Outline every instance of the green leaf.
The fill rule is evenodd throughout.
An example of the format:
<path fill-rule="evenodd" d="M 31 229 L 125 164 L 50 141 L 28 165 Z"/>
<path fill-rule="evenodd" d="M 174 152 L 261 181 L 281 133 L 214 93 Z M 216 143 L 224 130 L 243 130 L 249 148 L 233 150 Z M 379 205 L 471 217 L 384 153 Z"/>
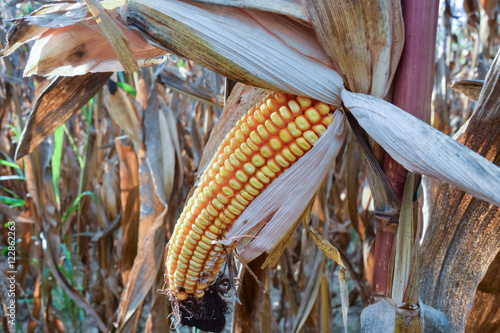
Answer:
<path fill-rule="evenodd" d="M 124 90 L 128 93 L 134 97 L 136 97 L 137 93 L 135 89 L 127 83 L 125 82 L 117 82 L 117 86 Z"/>
<path fill-rule="evenodd" d="M 64 129 L 61 125 L 54 133 L 54 150 L 53 154 L 51 158 L 52 176 L 56 199 L 57 204 L 60 205 L 60 197 L 58 185 L 60 177 L 61 167 L 61 163 L 63 147 L 64 135 Z"/>

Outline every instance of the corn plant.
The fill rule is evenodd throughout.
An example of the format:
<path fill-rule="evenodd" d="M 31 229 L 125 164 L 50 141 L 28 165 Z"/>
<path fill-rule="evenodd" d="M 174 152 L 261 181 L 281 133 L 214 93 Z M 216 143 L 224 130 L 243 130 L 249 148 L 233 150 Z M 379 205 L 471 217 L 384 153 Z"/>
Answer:
<path fill-rule="evenodd" d="M 31 192 L 41 247 L 40 257 L 66 295 L 93 319 L 98 330 L 155 331 L 168 328 L 170 312 L 173 323 L 221 333 L 227 327 L 228 289 L 234 289 L 233 331 L 312 330 L 332 330 L 328 265 L 338 267 L 342 322 L 347 332 L 350 282 L 368 305 L 361 316 L 361 329 L 366 332 L 393 331 L 465 331 L 479 284 L 499 250 L 498 227 L 499 185 L 497 118 L 488 113 L 496 109 L 498 61 L 492 62 L 474 113 L 460 143 L 430 125 L 439 2 L 432 1 L 394 0 L 344 2 L 335 0 L 258 2 L 149 0 L 107 1 L 87 0 L 83 3 L 52 3 L 14 21 L 1 54 L 8 69 L 9 57 L 24 45 L 31 45 L 22 75 L 55 76 L 40 83 L 35 102 L 25 122 L 19 109 L 15 119 L 23 129 L 12 160 L 26 165 L 27 191 Z M 301 230 L 301 279 L 288 279 L 281 289 L 289 303 L 281 328 L 271 314 L 271 279 L 289 274 L 294 265 L 291 254 L 297 227 Z M 361 266 L 368 276 L 360 277 L 347 254 L 348 245 L 329 236 L 329 227 L 346 228 L 340 221 L 347 221 L 365 247 L 374 233 L 375 247 L 362 257 L 372 263 Z M 73 200 L 61 190 L 62 128 L 72 144 L 80 171 Z M 209 108 L 220 106 L 221 77 L 215 77 L 211 95 L 178 78 L 200 65 L 227 78 L 224 111 L 218 114 Z M 94 245 L 103 256 L 96 263 L 100 288 L 109 292 L 88 292 L 106 308 L 96 311 L 89 302 L 81 281 L 96 278 L 76 270 L 91 256 Z M 44 186 L 49 138 L 55 131 L 50 188 Z M 419 202 L 425 201 L 433 209 L 425 231 Z M 426 184 L 429 177 L 444 183 L 436 197 L 427 195 L 438 187 Z M 86 127 L 77 140 L 64 123 L 71 120 L 76 128 Z M 50 330 L 61 325 L 46 314 L 42 328 Z M 114 128 L 113 150 L 106 155 L 98 147 L 109 147 L 109 128 Z M 117 237 L 121 246 L 120 261 L 114 257 L 111 240 Z M 56 265 L 66 249 L 75 249 L 65 265 Z M 369 186 L 373 210 L 360 198 Z M 119 262 L 119 277 L 110 278 L 109 266 Z M 311 301 L 303 301 L 293 284 L 300 284 Z M 185 99 L 172 90 L 195 100 L 188 110 Z M 485 58 L 493 43 L 483 43 Z M 469 237 L 473 231 L 481 235 L 479 242 Z M 493 20 L 492 5 L 483 8 Z M 419 194 L 421 186 L 428 192 L 423 200 Z M 321 325 L 316 325 L 315 313 L 320 313 Z M 469 247 L 473 260 L 465 261 Z M 310 264 L 305 260 L 308 254 L 315 258 Z M 149 315 L 140 317 L 147 304 Z M 214 118 L 218 122 L 208 136 Z M 457 236 L 446 235 L 447 227 Z M 180 113 L 173 105 L 184 105 Z M 121 225 L 121 236 L 113 234 Z M 362 186 L 359 174 L 367 180 Z"/>

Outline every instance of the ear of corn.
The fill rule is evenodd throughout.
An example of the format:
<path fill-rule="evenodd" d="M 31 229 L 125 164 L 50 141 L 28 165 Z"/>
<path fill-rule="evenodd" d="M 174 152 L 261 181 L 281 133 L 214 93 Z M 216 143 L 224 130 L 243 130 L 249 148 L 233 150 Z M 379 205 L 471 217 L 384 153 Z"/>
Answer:
<path fill-rule="evenodd" d="M 244 210 L 268 185 L 311 149 L 314 144 L 332 122 L 334 107 L 309 98 L 279 93 L 271 93 L 265 100 L 245 114 L 226 137 L 217 152 L 200 179 L 200 184 L 186 205 L 176 225 L 168 247 L 165 261 L 166 269 L 166 281 L 172 295 L 181 301 L 193 295 L 197 298 L 202 298 L 208 285 L 214 281 L 226 258 L 226 252 L 221 244 L 212 244 L 213 240 L 221 239 Z"/>

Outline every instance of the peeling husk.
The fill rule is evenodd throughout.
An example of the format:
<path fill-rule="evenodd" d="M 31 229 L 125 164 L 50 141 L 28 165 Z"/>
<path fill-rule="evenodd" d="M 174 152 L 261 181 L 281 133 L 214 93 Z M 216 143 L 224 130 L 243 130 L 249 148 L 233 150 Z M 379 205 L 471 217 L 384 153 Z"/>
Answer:
<path fill-rule="evenodd" d="M 343 79 L 334 71 L 330 60 L 314 36 L 314 31 L 297 23 L 293 20 L 281 15 L 253 10 L 195 4 L 171 0 L 142 0 L 128 2 L 127 22 L 129 26 L 139 29 L 150 43 L 188 58 L 222 75 L 239 82 L 276 91 L 283 91 L 303 96 L 308 96 L 339 107 L 339 95 Z"/>
<path fill-rule="evenodd" d="M 411 171 L 436 178 L 458 187 L 478 198 L 496 205 L 500 205 L 500 168 L 470 149 L 458 143 L 449 137 L 395 106 L 382 100 L 367 95 L 354 93 L 343 90 L 342 95 L 344 105 L 355 116 L 359 123 L 374 140 L 378 143 L 399 163 L 407 169 Z"/>
<path fill-rule="evenodd" d="M 401 4 L 399 0 L 366 0 L 354 1 L 332 0 L 302 0 L 304 6 L 322 45 L 336 67 L 343 76 L 349 90 L 372 95 L 378 97 L 384 97 L 389 89 L 403 49 L 404 39 L 404 28 L 402 18 Z"/>

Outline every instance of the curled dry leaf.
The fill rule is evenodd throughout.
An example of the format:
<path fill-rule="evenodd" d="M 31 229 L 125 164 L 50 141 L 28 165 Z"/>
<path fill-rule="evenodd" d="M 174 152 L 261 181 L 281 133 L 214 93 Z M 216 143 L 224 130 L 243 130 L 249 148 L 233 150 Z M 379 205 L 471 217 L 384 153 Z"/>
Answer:
<path fill-rule="evenodd" d="M 336 155 L 342 146 L 346 131 L 344 114 L 338 109 L 334 115 L 334 120 L 327 130 L 316 143 L 312 149 L 266 188 L 244 211 L 225 236 L 226 240 L 220 242 L 229 244 L 235 241 L 240 241 L 239 247 L 245 247 L 240 255 L 240 259 L 245 262 L 249 262 L 265 252 L 270 253 L 291 227 L 300 217 L 326 175 Z M 296 186 L 298 178 L 303 186 Z M 259 233 L 266 236 L 259 238 Z"/>
<path fill-rule="evenodd" d="M 10 54 L 23 44 L 30 40 L 37 39 L 31 50 L 24 74 L 25 76 L 36 75 L 59 75 L 70 76 L 81 75 L 91 72 L 106 72 L 123 71 L 123 68 L 108 39 L 93 16 L 88 11 L 87 7 L 77 6 L 69 8 L 62 5 L 55 5 L 47 7 L 27 17 L 17 21 L 9 34 L 9 41 L 0 55 L 4 56 Z M 157 57 L 165 56 L 166 52 L 148 44 L 139 33 L 129 30 L 122 21 L 118 12 L 119 6 L 123 5 L 124 1 L 107 1 L 102 4 L 106 12 L 125 37 L 122 41 L 121 51 L 125 40 L 129 43 L 130 48 L 139 66 L 144 67 L 162 63 L 165 59 Z M 72 10 L 76 13 L 74 18 L 67 13 Z M 113 36 L 120 34 L 114 28 Z"/>
<path fill-rule="evenodd" d="M 140 125 L 138 111 L 136 106 L 122 89 L 119 89 L 114 81 L 108 79 L 106 87 L 103 90 L 103 97 L 104 103 L 109 114 L 113 120 L 128 135 L 133 139 L 136 144 L 141 142 L 142 133 Z"/>
<path fill-rule="evenodd" d="M 368 95 L 353 93 L 343 90 L 342 95 L 343 102 L 347 109 L 355 116 L 359 123 L 375 141 L 381 145 L 394 159 L 408 170 L 436 178 L 456 186 L 481 199 L 500 206 L 500 168 L 470 149 L 460 144 L 441 132 L 395 106 L 380 99 Z"/>
<path fill-rule="evenodd" d="M 475 101 L 479 100 L 478 99 L 484 84 L 484 80 L 476 80 L 461 79 L 457 80 L 453 80 L 451 84 L 451 88 L 461 92 L 469 98 Z"/>
<path fill-rule="evenodd" d="M 39 97 L 36 102 L 30 114 L 22 133 L 21 138 L 16 153 L 16 160 L 30 153 L 44 140 L 63 124 L 84 105 L 88 102 L 109 78 L 112 73 L 88 73 L 90 74 L 76 77 L 59 77 L 52 81 Z"/>
<path fill-rule="evenodd" d="M 140 30 L 149 42 L 188 58 L 222 75 L 239 82 L 276 91 L 283 91 L 303 96 L 308 96 L 338 106 L 340 102 L 339 94 L 343 79 L 332 69 L 332 64 L 319 43 L 314 37 L 314 32 L 309 28 L 299 25 L 294 21 L 281 15 L 258 11 L 216 6 L 201 5 L 172 0 L 142 0 L 128 2 L 127 24 Z"/>

